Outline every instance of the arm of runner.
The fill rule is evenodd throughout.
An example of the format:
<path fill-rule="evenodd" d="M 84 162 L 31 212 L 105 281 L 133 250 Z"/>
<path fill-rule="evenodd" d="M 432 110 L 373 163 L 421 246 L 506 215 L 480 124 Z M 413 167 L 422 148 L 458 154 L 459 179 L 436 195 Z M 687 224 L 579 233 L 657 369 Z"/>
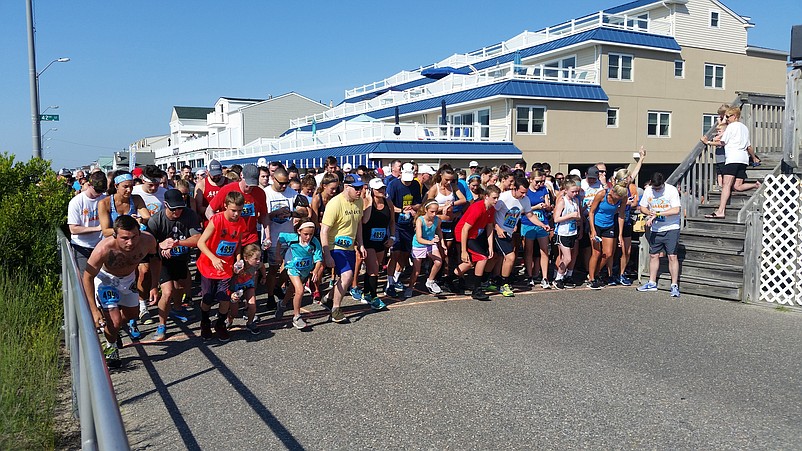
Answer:
<path fill-rule="evenodd" d="M 606 195 L 606 191 L 601 190 L 595 195 L 591 204 L 588 208 L 589 227 L 590 239 L 591 237 L 591 244 L 596 237 L 596 233 L 594 221 L 594 213 L 602 200 Z"/>
<path fill-rule="evenodd" d="M 334 261 L 331 255 L 330 250 L 330 246 L 328 234 L 329 234 L 329 226 L 325 224 L 321 224 L 320 238 L 323 256 L 324 262 L 327 267 L 334 268 Z"/>
<path fill-rule="evenodd" d="M 212 222 L 209 222 L 197 243 L 199 249 L 212 263 L 213 267 L 219 271 L 223 271 L 224 267 L 224 262 L 207 247 L 206 243 L 212 236 L 214 234 L 215 228 Z"/>
<path fill-rule="evenodd" d="M 108 248 L 101 243 L 95 249 L 90 256 L 87 262 L 86 268 L 83 274 L 83 284 L 84 290 L 95 324 L 99 327 L 103 320 L 103 315 L 96 303 L 95 288 L 94 279 L 108 258 Z"/>
<path fill-rule="evenodd" d="M 113 200 L 113 196 L 109 196 L 98 203 L 98 213 L 100 224 L 101 230 L 104 237 L 111 236 L 113 233 L 113 224 L 111 220 L 110 213 L 110 204 Z"/>

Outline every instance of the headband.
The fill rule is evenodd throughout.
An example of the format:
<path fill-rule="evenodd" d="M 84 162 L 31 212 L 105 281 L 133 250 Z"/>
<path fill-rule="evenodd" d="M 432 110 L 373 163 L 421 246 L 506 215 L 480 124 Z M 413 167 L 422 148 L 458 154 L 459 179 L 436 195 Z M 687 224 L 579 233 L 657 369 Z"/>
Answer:
<path fill-rule="evenodd" d="M 475 178 L 480 178 L 482 177 L 478 174 L 472 174 L 472 175 L 468 177 L 468 179 L 469 181 Z"/>
<path fill-rule="evenodd" d="M 428 206 L 433 205 L 439 205 L 439 203 L 435 200 L 430 200 L 424 205 L 424 209 L 428 208 Z"/>
<path fill-rule="evenodd" d="M 119 175 L 114 178 L 114 182 L 115 184 L 119 184 L 126 181 L 130 181 L 134 180 L 132 174 L 128 173 L 124 173 Z"/>
<path fill-rule="evenodd" d="M 302 223 L 298 230 L 299 230 L 310 227 L 312 228 L 316 228 L 316 226 L 313 222 L 309 221 L 307 222 Z"/>
<path fill-rule="evenodd" d="M 145 183 L 157 183 L 157 182 L 150 178 L 144 174 L 143 173 L 140 177 L 141 180 Z"/>

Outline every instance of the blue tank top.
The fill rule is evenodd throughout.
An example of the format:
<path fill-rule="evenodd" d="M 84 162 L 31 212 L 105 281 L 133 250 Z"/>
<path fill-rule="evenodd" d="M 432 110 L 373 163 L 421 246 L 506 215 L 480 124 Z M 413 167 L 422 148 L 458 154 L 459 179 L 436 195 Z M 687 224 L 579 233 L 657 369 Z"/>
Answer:
<path fill-rule="evenodd" d="M 616 213 L 621 203 L 621 199 L 615 204 L 610 204 L 608 200 L 609 192 L 609 188 L 605 193 L 603 200 L 599 204 L 594 214 L 594 224 L 599 227 L 604 228 L 609 228 L 613 226 Z"/>
<path fill-rule="evenodd" d="M 126 214 L 122 214 L 117 212 L 115 202 L 113 194 L 110 199 L 110 215 L 112 223 L 120 216 L 123 215 L 128 215 Z M 130 214 L 131 204 L 133 201 L 133 196 L 129 202 L 129 212 Z"/>
<path fill-rule="evenodd" d="M 436 230 L 441 218 L 435 217 L 431 226 L 427 226 L 423 217 L 419 217 L 422 226 L 421 231 L 422 238 L 428 240 L 432 240 L 436 234 Z M 419 243 L 417 239 L 417 232 L 413 237 L 413 247 L 421 248 L 426 246 L 426 245 Z"/>
<path fill-rule="evenodd" d="M 530 202 L 531 206 L 534 206 L 544 202 L 546 197 L 548 194 L 548 190 L 545 186 L 541 186 L 537 191 L 533 191 L 530 187 L 527 191 L 527 196 Z M 546 210 L 533 210 L 534 215 L 542 222 L 546 223 L 547 219 Z M 532 226 L 536 225 L 523 214 L 521 218 L 521 223 L 528 226 Z"/>

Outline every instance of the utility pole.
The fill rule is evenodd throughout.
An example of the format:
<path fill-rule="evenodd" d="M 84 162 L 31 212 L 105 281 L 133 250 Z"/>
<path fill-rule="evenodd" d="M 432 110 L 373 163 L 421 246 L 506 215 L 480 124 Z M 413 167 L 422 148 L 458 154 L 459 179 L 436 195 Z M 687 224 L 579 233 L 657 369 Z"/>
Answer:
<path fill-rule="evenodd" d="M 32 0 L 26 0 L 26 8 L 28 35 L 29 73 L 32 128 L 33 151 L 32 156 L 35 158 L 41 158 L 42 154 L 41 133 L 39 117 L 39 105 L 38 76 L 36 66 L 35 43 L 35 37 L 33 21 L 33 9 Z"/>

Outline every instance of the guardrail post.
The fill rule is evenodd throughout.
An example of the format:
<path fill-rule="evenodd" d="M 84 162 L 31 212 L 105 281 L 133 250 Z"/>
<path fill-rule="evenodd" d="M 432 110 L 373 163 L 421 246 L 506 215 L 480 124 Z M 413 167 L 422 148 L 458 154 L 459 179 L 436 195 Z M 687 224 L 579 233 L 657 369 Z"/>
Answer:
<path fill-rule="evenodd" d="M 746 219 L 746 232 L 744 244 L 744 261 L 743 274 L 744 280 L 742 298 L 742 302 L 756 303 L 759 301 L 760 289 L 760 256 L 762 252 L 762 234 L 763 228 L 761 211 L 753 211 L 748 212 Z"/>

